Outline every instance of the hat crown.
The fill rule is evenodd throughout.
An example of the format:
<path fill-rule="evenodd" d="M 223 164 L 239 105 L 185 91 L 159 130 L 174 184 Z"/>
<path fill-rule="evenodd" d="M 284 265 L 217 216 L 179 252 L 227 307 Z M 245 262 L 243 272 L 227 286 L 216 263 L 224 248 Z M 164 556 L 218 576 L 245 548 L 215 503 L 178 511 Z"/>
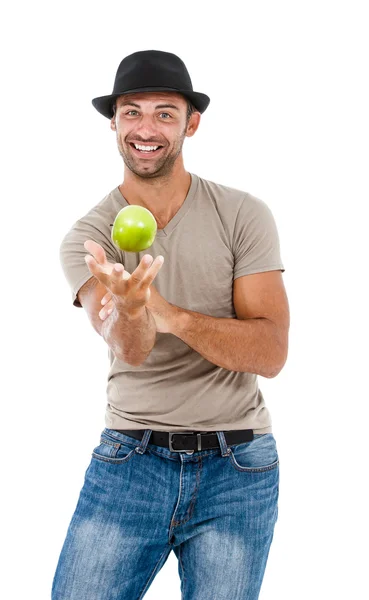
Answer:
<path fill-rule="evenodd" d="M 203 114 L 210 102 L 210 98 L 206 94 L 194 91 L 189 73 L 183 61 L 173 53 L 156 50 L 147 50 L 133 53 L 124 58 L 119 65 L 116 75 L 112 94 L 91 99 L 93 106 L 103 115 L 109 119 L 113 118 L 114 112 L 113 108 L 117 97 L 125 94 L 147 92 L 178 92 L 193 104 L 196 110 Z"/>
<path fill-rule="evenodd" d="M 113 94 L 122 93 L 138 88 L 147 87 L 166 87 L 171 88 L 193 90 L 191 79 L 184 62 L 175 54 L 161 51 L 150 50 L 136 52 L 124 58 L 119 65 L 114 83 Z"/>

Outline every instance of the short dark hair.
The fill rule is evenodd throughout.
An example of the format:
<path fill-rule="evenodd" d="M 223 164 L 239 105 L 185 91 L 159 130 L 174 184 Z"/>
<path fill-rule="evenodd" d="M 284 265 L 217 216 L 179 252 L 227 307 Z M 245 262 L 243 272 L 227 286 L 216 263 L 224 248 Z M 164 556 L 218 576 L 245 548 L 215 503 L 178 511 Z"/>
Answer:
<path fill-rule="evenodd" d="M 197 112 L 197 110 L 190 100 L 186 99 L 187 101 L 187 114 L 186 116 L 187 124 L 191 116 L 194 112 Z"/>
<path fill-rule="evenodd" d="M 193 104 L 192 105 L 191 101 L 186 98 L 185 98 L 187 102 L 187 107 L 186 122 L 188 123 L 192 114 L 195 112 L 197 112 L 197 110 Z M 112 106 L 113 117 L 116 113 L 116 100 L 115 100 Z"/>

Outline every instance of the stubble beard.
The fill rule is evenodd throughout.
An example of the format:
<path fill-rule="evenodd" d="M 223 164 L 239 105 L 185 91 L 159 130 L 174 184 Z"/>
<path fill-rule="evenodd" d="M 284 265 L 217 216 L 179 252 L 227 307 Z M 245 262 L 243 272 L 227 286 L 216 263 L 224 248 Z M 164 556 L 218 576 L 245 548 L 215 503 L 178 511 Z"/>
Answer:
<path fill-rule="evenodd" d="M 150 159 L 150 163 L 144 164 L 140 167 L 139 159 L 135 159 L 130 153 L 126 152 L 117 134 L 117 144 L 119 153 L 122 158 L 124 163 L 129 170 L 137 176 L 144 179 L 149 179 L 165 177 L 171 174 L 173 170 L 175 162 L 180 154 L 183 146 L 187 126 L 178 139 L 173 149 L 169 154 L 161 156 L 154 160 Z M 148 166 L 150 170 L 147 169 Z"/>

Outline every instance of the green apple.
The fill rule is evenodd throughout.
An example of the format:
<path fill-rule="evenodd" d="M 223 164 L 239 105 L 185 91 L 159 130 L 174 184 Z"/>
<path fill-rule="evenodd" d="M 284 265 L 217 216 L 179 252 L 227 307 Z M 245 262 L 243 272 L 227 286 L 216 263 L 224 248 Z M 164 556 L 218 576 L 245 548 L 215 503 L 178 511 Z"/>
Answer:
<path fill-rule="evenodd" d="M 143 251 L 150 247 L 153 243 L 157 232 L 157 223 L 152 213 L 147 209 L 138 205 L 128 205 L 119 211 L 114 221 L 111 233 L 111 239 L 118 248 L 127 252 L 138 252 Z"/>

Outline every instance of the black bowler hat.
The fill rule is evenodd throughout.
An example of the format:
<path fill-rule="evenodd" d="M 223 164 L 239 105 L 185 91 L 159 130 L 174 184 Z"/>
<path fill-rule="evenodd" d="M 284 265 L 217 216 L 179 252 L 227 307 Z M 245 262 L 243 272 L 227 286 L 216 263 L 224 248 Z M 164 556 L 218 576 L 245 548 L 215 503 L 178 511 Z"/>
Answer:
<path fill-rule="evenodd" d="M 94 98 L 92 103 L 96 110 L 109 119 L 113 118 L 113 105 L 116 98 L 124 94 L 139 92 L 159 91 L 176 92 L 188 98 L 199 112 L 203 114 L 210 102 L 210 98 L 205 94 L 193 91 L 192 83 L 184 62 L 174 54 L 161 51 L 149 50 L 134 53 L 124 58 L 119 65 L 116 75 L 113 91 L 111 95 Z"/>

